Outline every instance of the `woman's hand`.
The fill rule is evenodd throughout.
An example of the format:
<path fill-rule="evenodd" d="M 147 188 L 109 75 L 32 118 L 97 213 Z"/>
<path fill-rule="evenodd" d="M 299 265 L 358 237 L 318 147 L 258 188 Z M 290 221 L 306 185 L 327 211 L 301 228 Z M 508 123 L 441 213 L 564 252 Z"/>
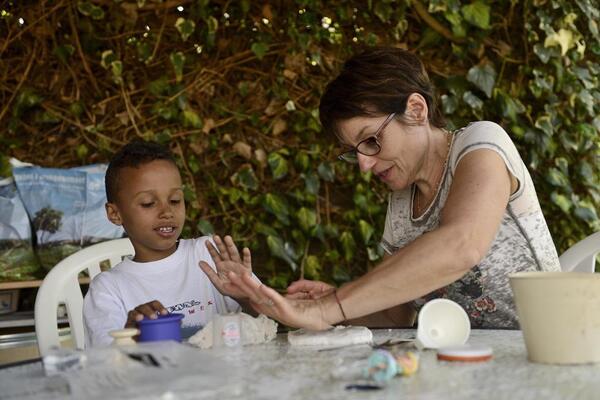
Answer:
<path fill-rule="evenodd" d="M 336 319 L 339 320 L 337 305 L 332 295 L 320 298 L 316 300 L 301 300 L 285 298 L 271 288 L 257 281 L 250 275 L 246 273 L 240 276 L 230 272 L 228 275 L 230 282 L 247 296 L 253 308 L 257 311 L 279 321 L 287 326 L 317 330 L 329 329 Z"/>
<path fill-rule="evenodd" d="M 290 284 L 287 289 L 286 297 L 290 299 L 318 299 L 324 296 L 330 295 L 335 289 L 335 287 L 327 283 L 321 281 L 301 279 Z"/>
<path fill-rule="evenodd" d="M 163 315 L 168 315 L 168 310 L 158 300 L 154 300 L 147 303 L 138 306 L 128 312 L 125 328 L 137 328 L 137 323 L 146 317 L 150 319 L 156 319 L 158 314 Z"/>
<path fill-rule="evenodd" d="M 216 234 L 213 239 L 217 247 L 216 249 L 208 240 L 206 243 L 208 250 L 216 265 L 216 271 L 207 263 L 202 260 L 199 264 L 200 267 L 220 293 L 238 300 L 243 300 L 247 299 L 246 294 L 230 282 L 227 274 L 230 272 L 240 275 L 246 273 L 252 276 L 251 254 L 248 248 L 243 249 L 243 258 L 241 258 L 237 248 L 231 236 L 225 236 L 224 241 Z"/>

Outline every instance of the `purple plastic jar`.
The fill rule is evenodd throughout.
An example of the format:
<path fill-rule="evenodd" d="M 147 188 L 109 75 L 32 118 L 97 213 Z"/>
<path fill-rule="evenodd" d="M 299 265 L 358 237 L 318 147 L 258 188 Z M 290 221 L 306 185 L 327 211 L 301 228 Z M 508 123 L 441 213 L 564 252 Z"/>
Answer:
<path fill-rule="evenodd" d="M 181 321 L 185 315 L 182 314 L 172 313 L 165 315 L 158 315 L 156 319 L 150 319 L 146 317 L 138 323 L 140 331 L 139 342 L 145 342 L 167 340 L 173 340 L 181 343 Z"/>

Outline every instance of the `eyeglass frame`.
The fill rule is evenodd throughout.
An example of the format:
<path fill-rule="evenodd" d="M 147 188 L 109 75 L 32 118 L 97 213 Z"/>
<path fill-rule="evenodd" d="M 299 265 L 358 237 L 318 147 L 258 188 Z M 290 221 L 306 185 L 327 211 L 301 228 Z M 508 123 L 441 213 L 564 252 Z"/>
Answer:
<path fill-rule="evenodd" d="M 392 112 L 394 113 L 389 114 L 374 134 L 362 140 L 355 146 L 351 149 L 339 154 L 337 158 L 342 161 L 354 164 L 358 162 L 358 153 L 368 156 L 374 156 L 380 153 L 382 148 L 379 137 L 384 130 L 394 118 L 397 112 Z M 359 147 L 364 143 L 371 140 L 374 140 L 377 147 L 377 151 L 371 154 L 367 154 L 359 150 Z M 354 159 L 348 159 L 344 157 L 351 154 Z"/>

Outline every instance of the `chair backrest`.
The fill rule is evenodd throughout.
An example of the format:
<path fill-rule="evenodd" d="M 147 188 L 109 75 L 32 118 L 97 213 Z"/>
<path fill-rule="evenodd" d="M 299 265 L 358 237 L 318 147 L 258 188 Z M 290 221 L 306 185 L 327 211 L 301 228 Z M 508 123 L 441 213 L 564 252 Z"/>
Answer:
<path fill-rule="evenodd" d="M 585 272 L 595 272 L 595 260 L 596 256 L 600 251 L 600 231 L 593 234 L 578 242 L 562 254 L 559 258 L 562 271 Z"/>
<path fill-rule="evenodd" d="M 80 272 L 87 270 L 91 280 L 101 272 L 100 265 L 103 261 L 108 261 L 111 268 L 120 262 L 124 256 L 135 254 L 129 238 L 121 238 L 98 243 L 85 248 L 69 256 L 58 263 L 45 277 L 37 293 L 35 304 L 35 327 L 39 351 L 41 356 L 46 355 L 52 347 L 60 347 L 58 330 L 57 309 L 61 303 L 66 306 L 71 333 L 76 349 L 84 349 L 84 330 L 82 310 L 83 306 L 83 297 L 78 278 Z"/>

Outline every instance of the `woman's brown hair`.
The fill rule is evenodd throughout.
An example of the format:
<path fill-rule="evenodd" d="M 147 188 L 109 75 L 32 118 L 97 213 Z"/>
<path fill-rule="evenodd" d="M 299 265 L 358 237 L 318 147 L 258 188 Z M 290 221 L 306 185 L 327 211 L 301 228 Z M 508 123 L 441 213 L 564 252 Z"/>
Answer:
<path fill-rule="evenodd" d="M 428 117 L 429 123 L 438 128 L 443 128 L 446 124 L 443 116 L 437 105 L 434 88 L 428 76 L 423 64 L 417 56 L 403 49 L 391 47 L 374 47 L 354 56 L 345 62 L 339 75 L 327 85 L 324 93 L 321 98 L 319 110 L 321 123 L 325 131 L 332 132 L 339 136 L 337 125 L 340 121 L 360 116 L 376 116 L 397 112 L 398 119 L 402 120 L 406 107 L 408 97 L 413 93 L 418 93 L 424 97 L 428 106 Z"/>

